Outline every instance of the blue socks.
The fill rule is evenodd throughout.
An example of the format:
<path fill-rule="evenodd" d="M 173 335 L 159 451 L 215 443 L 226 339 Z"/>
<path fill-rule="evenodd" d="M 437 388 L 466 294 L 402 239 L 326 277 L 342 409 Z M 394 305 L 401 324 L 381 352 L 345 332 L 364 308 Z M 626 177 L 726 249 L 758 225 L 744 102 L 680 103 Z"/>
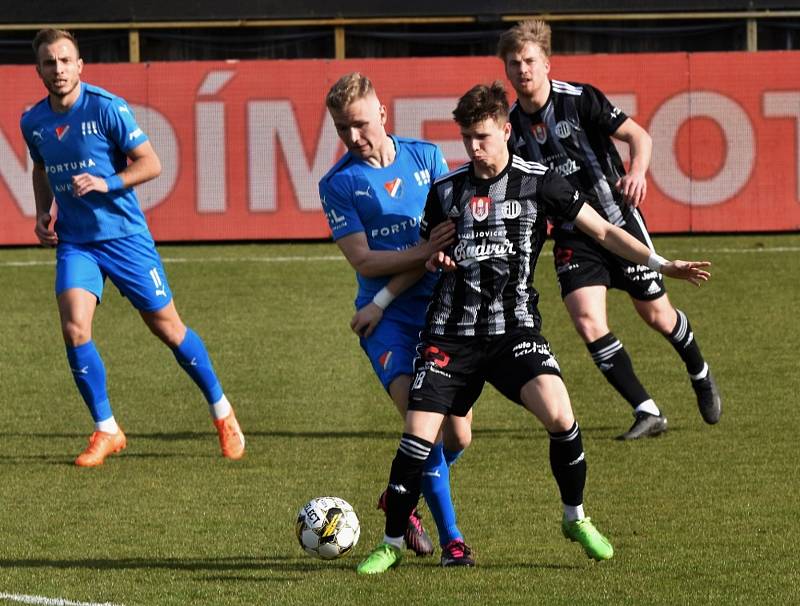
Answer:
<path fill-rule="evenodd" d="M 106 371 L 102 360 L 92 340 L 76 347 L 66 346 L 66 352 L 70 368 L 79 391 L 90 412 L 95 423 L 109 419 L 113 416 L 106 390 Z"/>
<path fill-rule="evenodd" d="M 424 466 L 422 482 L 422 492 L 437 526 L 440 544 L 445 545 L 455 539 L 464 539 L 457 525 L 455 512 L 451 496 L 449 466 L 441 442 L 433 446 Z M 455 453 L 448 451 L 452 461 L 456 460 L 462 451 Z"/>
<path fill-rule="evenodd" d="M 213 368 L 209 355 L 201 338 L 187 326 L 185 338 L 179 346 L 172 350 L 175 357 L 181 366 L 202 391 L 208 403 L 213 404 L 219 401 L 224 393 Z"/>

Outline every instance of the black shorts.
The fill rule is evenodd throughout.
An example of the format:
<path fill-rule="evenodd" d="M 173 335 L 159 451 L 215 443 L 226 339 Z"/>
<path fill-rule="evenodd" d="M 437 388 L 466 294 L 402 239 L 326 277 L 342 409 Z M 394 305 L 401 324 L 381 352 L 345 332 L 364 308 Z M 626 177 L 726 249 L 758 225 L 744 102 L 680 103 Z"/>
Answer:
<path fill-rule="evenodd" d="M 517 328 L 506 334 L 488 337 L 442 337 L 426 334 L 417 348 L 417 357 L 414 362 L 414 378 L 410 389 L 409 409 L 461 416 L 465 416 L 478 398 L 487 381 L 509 399 L 521 405 L 520 393 L 523 386 L 532 379 L 543 374 L 561 375 L 559 366 L 546 339 L 534 329 Z"/>
<path fill-rule="evenodd" d="M 646 266 L 635 264 L 608 251 L 589 236 L 575 228 L 571 230 L 557 227 L 551 232 L 555 242 L 553 251 L 555 268 L 560 287 L 562 299 L 578 288 L 600 285 L 625 291 L 634 299 L 646 301 L 657 299 L 666 293 L 662 275 Z M 652 244 L 641 214 L 635 209 L 629 212 L 626 218 L 626 224 L 620 227 L 652 249 Z"/>

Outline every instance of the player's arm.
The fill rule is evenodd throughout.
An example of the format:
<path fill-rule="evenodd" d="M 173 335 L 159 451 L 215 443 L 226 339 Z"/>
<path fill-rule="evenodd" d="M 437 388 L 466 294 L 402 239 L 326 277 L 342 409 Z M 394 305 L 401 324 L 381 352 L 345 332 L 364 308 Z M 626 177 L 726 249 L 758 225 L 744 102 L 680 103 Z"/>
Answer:
<path fill-rule="evenodd" d="M 618 227 L 611 224 L 604 219 L 588 204 L 583 204 L 578 212 L 574 222 L 579 229 L 594 239 L 602 246 L 613 253 L 637 264 L 647 266 L 656 271 L 673 278 L 686 280 L 695 285 L 709 279 L 710 273 L 702 268 L 710 266 L 710 261 L 670 261 L 658 255 L 641 242 L 625 231 Z"/>
<path fill-rule="evenodd" d="M 105 192 L 131 188 L 151 180 L 158 176 L 161 171 L 161 163 L 155 151 L 149 141 L 145 141 L 127 152 L 129 162 L 126 168 L 116 174 L 104 178 L 85 173 L 78 174 L 72 177 L 73 192 L 76 197 L 80 197 L 92 191 Z"/>
<path fill-rule="evenodd" d="M 380 251 L 370 249 L 364 232 L 354 232 L 335 241 L 352 267 L 360 274 L 365 277 L 372 278 L 396 274 L 417 268 L 423 265 L 433 252 L 442 249 L 454 241 L 455 226 L 447 221 L 442 229 L 432 231 L 430 240 L 421 240 L 417 245 L 401 251 Z"/>
<path fill-rule="evenodd" d="M 652 140 L 648 133 L 637 123 L 632 118 L 627 118 L 611 136 L 616 139 L 622 141 L 628 145 L 630 154 L 630 164 L 628 172 L 616 182 L 615 186 L 623 195 L 625 202 L 634 208 L 638 207 L 645 199 L 647 191 L 646 173 L 649 167 L 652 151 Z"/>
<path fill-rule="evenodd" d="M 34 162 L 32 173 L 32 181 L 36 211 L 36 221 L 34 231 L 40 243 L 45 246 L 55 246 L 58 242 L 57 233 L 49 227 L 52 219 L 50 211 L 52 207 L 54 197 L 47 177 L 44 164 Z"/>

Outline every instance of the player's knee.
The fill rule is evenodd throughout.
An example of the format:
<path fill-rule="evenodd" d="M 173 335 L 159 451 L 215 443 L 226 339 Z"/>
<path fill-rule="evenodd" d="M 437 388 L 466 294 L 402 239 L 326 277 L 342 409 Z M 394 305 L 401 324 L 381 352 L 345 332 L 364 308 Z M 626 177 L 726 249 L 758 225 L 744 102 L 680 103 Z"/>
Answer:
<path fill-rule="evenodd" d="M 83 323 L 71 320 L 62 322 L 62 333 L 65 344 L 72 347 L 76 347 L 86 343 L 91 340 L 91 327 Z"/>
<path fill-rule="evenodd" d="M 576 330 L 583 340 L 588 343 L 595 341 L 609 332 L 607 324 L 589 313 L 577 313 L 572 316 L 573 322 Z"/>
<path fill-rule="evenodd" d="M 443 435 L 443 444 L 445 449 L 454 452 L 465 450 L 471 443 L 472 435 L 470 423 L 460 423 L 456 427 L 448 428 Z"/>
<path fill-rule="evenodd" d="M 653 329 L 663 334 L 669 334 L 674 327 L 677 315 L 675 311 L 672 307 L 668 307 L 664 308 L 655 306 L 648 306 L 639 310 L 640 315 L 645 323 Z"/>

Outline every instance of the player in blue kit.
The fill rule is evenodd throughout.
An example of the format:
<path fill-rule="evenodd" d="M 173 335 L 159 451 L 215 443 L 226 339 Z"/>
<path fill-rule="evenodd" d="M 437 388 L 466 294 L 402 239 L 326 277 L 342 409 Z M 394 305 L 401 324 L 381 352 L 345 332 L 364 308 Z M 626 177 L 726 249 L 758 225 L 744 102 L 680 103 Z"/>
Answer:
<path fill-rule="evenodd" d="M 127 446 L 126 436 L 116 423 L 107 394 L 105 367 L 92 339 L 92 319 L 102 296 L 105 278 L 109 278 L 137 309 L 150 330 L 171 349 L 180 365 L 200 388 L 209 405 L 224 456 L 233 460 L 243 457 L 245 441 L 231 405 L 224 394 L 202 339 L 183 323 L 176 310 L 170 288 L 133 187 L 159 176 L 161 164 L 145 133 L 137 124 L 131 108 L 124 100 L 80 80 L 83 65 L 76 40 L 69 32 L 53 29 L 40 30 L 32 42 L 37 61 L 37 72 L 50 94 L 21 117 L 21 130 L 34 163 L 32 178 L 37 214 L 35 232 L 41 244 L 56 247 L 56 294 L 68 361 L 78 388 L 96 423 L 88 446 L 75 460 L 77 466 L 91 467 L 101 465 L 108 455 L 121 451 Z M 55 225 L 51 227 L 53 198 L 58 209 Z"/>
<path fill-rule="evenodd" d="M 425 271 L 424 263 L 433 252 L 453 241 L 453 224 L 448 224 L 432 233 L 429 242 L 419 243 L 419 222 L 432 181 L 449 170 L 438 147 L 427 142 L 388 135 L 385 129 L 387 115 L 368 77 L 356 72 L 341 77 L 328 92 L 326 103 L 339 135 L 348 151 L 319 182 L 320 196 L 334 239 L 357 274 L 358 292 L 355 302 L 357 311 L 351 324 L 381 383 L 402 415 L 406 413 L 416 345 L 437 275 Z M 457 525 L 449 487 L 449 467 L 471 441 L 470 417 L 462 417 L 445 426 L 443 441 L 436 444 L 426 462 L 423 486 L 423 493 L 436 522 L 442 548 L 441 565 L 446 566 L 472 566 L 474 561 Z M 414 509 L 409 520 L 405 536 L 406 546 L 420 555 L 431 555 L 433 547 Z"/>

